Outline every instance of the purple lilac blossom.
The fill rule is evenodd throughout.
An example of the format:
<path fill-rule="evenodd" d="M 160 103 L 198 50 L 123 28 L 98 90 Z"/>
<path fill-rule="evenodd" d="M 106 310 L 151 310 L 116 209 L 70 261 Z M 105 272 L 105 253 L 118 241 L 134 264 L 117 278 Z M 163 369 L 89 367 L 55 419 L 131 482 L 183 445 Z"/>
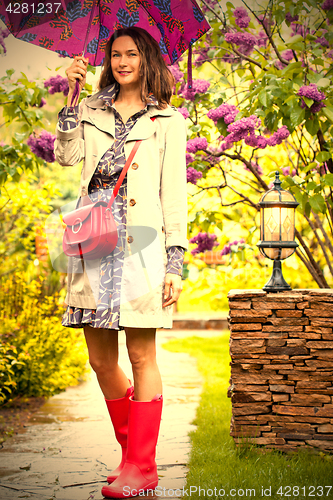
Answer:
<path fill-rule="evenodd" d="M 195 95 L 198 93 L 206 93 L 208 89 L 210 86 L 210 82 L 207 81 L 202 79 L 195 79 L 197 80 L 193 80 L 192 87 L 192 89 L 188 89 L 186 86 L 186 90 L 182 92 L 184 98 L 193 102 L 195 99 Z"/>
<path fill-rule="evenodd" d="M 197 184 L 198 179 L 202 178 L 202 172 L 197 171 L 196 169 L 192 167 L 188 167 L 186 171 L 187 176 L 187 180 L 188 184 L 189 182 L 195 185 Z"/>
<path fill-rule="evenodd" d="M 41 158 L 50 163 L 55 162 L 54 148 L 54 144 L 56 136 L 50 133 L 45 130 L 43 130 L 38 137 L 33 134 L 31 134 L 27 141 L 27 143 L 33 153 L 37 156 Z"/>
<path fill-rule="evenodd" d="M 209 47 L 202 49 L 197 53 L 198 55 L 194 62 L 194 66 L 197 68 L 201 66 L 202 64 L 208 60 L 208 55 Z"/>
<path fill-rule="evenodd" d="M 329 43 L 327 39 L 324 37 L 318 37 L 315 41 L 315 42 L 320 44 L 321 46 L 325 47 L 329 47 Z"/>
<path fill-rule="evenodd" d="M 216 6 L 216 0 L 206 0 L 206 4 L 209 5 L 214 11 L 214 7 Z M 211 12 L 204 4 L 200 6 L 202 12 L 206 13 Z"/>
<path fill-rule="evenodd" d="M 293 51 L 289 49 L 284 51 L 281 54 L 282 57 L 288 61 L 291 61 L 294 57 Z"/>
<path fill-rule="evenodd" d="M 175 65 L 168 66 L 168 68 L 174 77 L 176 83 L 181 82 L 182 82 L 184 78 L 184 74 L 181 72 L 177 63 L 173 64 Z"/>
<path fill-rule="evenodd" d="M 260 47 L 265 47 L 267 43 L 268 39 L 268 38 L 265 32 L 261 31 L 260 31 L 258 35 L 257 41 L 257 45 Z"/>
<path fill-rule="evenodd" d="M 235 23 L 241 28 L 247 28 L 250 22 L 250 18 L 245 8 L 241 7 L 239 7 L 235 9 L 233 13 L 235 17 Z"/>
<path fill-rule="evenodd" d="M 192 163 L 195 159 L 194 155 L 190 153 L 186 153 L 186 166 L 187 166 Z"/>
<path fill-rule="evenodd" d="M 260 15 L 259 18 L 260 23 L 269 31 L 270 31 L 270 27 L 275 23 L 270 19 L 269 19 L 265 16 L 264 15 Z"/>
<path fill-rule="evenodd" d="M 254 115 L 249 116 L 251 117 L 242 118 L 227 126 L 227 130 L 230 135 L 226 138 L 227 142 L 237 142 L 243 139 L 249 135 L 254 134 L 254 130 L 260 126 L 260 119 Z"/>
<path fill-rule="evenodd" d="M 250 33 L 246 32 L 245 33 L 241 32 L 234 32 L 232 33 L 227 33 L 225 36 L 225 40 L 229 43 L 233 43 L 240 46 L 240 45 L 248 47 L 252 49 L 257 43 L 257 40 L 255 36 Z"/>
<path fill-rule="evenodd" d="M 316 113 L 320 111 L 323 107 L 326 107 L 326 104 L 321 102 L 315 102 L 310 106 L 312 107 L 308 108 L 307 104 L 302 100 L 301 103 L 301 108 L 310 110 L 311 113 Z"/>
<path fill-rule="evenodd" d="M 281 170 L 283 174 L 283 175 L 287 176 L 291 176 L 291 177 L 295 175 L 296 175 L 296 171 L 295 167 L 293 170 L 291 167 L 282 167 Z"/>
<path fill-rule="evenodd" d="M 317 102 L 324 100 L 327 97 L 324 93 L 319 91 L 316 84 L 312 83 L 309 85 L 305 85 L 301 87 L 300 88 L 297 95 L 302 96 L 300 97 L 305 97 L 314 101 Z"/>
<path fill-rule="evenodd" d="M 43 86 L 48 89 L 49 94 L 55 94 L 53 93 L 63 92 L 64 96 L 68 96 L 69 89 L 68 80 L 60 75 L 58 75 L 54 77 L 50 77 L 47 81 L 46 79 Z"/>
<path fill-rule="evenodd" d="M 192 255 L 197 255 L 195 254 L 201 253 L 207 250 L 210 251 L 212 250 L 214 246 L 218 246 L 220 244 L 216 241 L 217 237 L 215 234 L 212 234 L 200 232 L 200 233 L 189 240 L 189 243 L 195 243 L 197 244 L 197 248 L 193 249 L 191 252 Z"/>
<path fill-rule="evenodd" d="M 283 141 L 284 140 L 288 138 L 290 134 L 288 128 L 284 125 L 279 129 L 275 132 L 273 133 L 271 137 L 267 139 L 267 145 L 270 146 L 275 146 L 282 143 Z"/>
<path fill-rule="evenodd" d="M 212 109 L 207 113 L 207 117 L 213 120 L 215 124 L 216 124 L 219 119 L 223 118 L 225 123 L 228 124 L 234 122 L 236 116 L 239 112 L 239 110 L 237 110 L 236 106 L 227 104 L 223 104 L 218 107 L 219 108 L 213 109 Z"/>
<path fill-rule="evenodd" d="M 184 118 L 185 119 L 189 118 L 190 115 L 189 112 L 186 107 L 180 107 L 182 108 L 178 108 L 178 110 L 182 115 Z"/>
<path fill-rule="evenodd" d="M 243 237 L 242 239 L 238 240 L 236 240 L 225 245 L 222 250 L 220 254 L 222 256 L 230 254 L 232 251 L 232 246 L 240 245 L 244 245 L 245 243 L 245 241 Z"/>
<path fill-rule="evenodd" d="M 306 28 L 302 25 L 297 23 L 291 23 L 292 35 L 293 36 L 297 35 L 301 35 L 304 39 L 309 33 L 310 35 L 310 31 L 309 28 Z"/>
<path fill-rule="evenodd" d="M 188 153 L 192 153 L 194 154 L 198 151 L 207 149 L 208 145 L 207 139 L 200 137 L 196 137 L 198 138 L 190 139 L 187 143 L 186 149 Z"/>
<path fill-rule="evenodd" d="M 299 16 L 298 15 L 292 16 L 290 12 L 287 12 L 285 17 L 287 22 L 291 23 L 293 22 L 297 22 L 299 20 Z"/>
<path fill-rule="evenodd" d="M 322 9 L 324 10 L 328 10 L 333 9 L 333 0 L 325 0 L 325 1 L 321 6 Z"/>
<path fill-rule="evenodd" d="M 38 107 L 40 108 L 47 104 L 47 102 L 45 98 L 43 97 L 42 96 L 40 103 Z M 36 104 L 35 103 L 34 107 L 38 106 Z"/>

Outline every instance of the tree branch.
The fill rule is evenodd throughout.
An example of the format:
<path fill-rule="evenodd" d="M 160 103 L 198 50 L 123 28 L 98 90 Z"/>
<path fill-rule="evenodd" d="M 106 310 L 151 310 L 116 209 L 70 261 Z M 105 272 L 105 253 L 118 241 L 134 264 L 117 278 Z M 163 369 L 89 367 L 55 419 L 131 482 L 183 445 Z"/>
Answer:
<path fill-rule="evenodd" d="M 319 266 L 314 259 L 309 249 L 298 230 L 296 228 L 295 230 L 295 234 L 302 246 L 305 251 L 308 258 L 311 264 L 319 278 L 321 283 L 320 287 L 323 288 L 330 288 L 327 283 L 322 271 Z"/>
<path fill-rule="evenodd" d="M 326 142 L 324 138 L 323 133 L 321 129 L 319 129 L 317 133 L 317 137 L 319 142 L 321 152 L 322 151 L 327 152 L 326 143 Z M 327 166 L 331 174 L 332 172 L 333 174 L 333 162 L 331 157 L 330 159 L 326 161 Z"/>
<path fill-rule="evenodd" d="M 253 64 L 257 66 L 262 70 L 267 71 L 267 68 L 263 68 L 260 63 L 259 63 L 253 59 L 243 54 L 236 49 L 232 46 L 235 53 L 235 54 Z"/>
<path fill-rule="evenodd" d="M 256 18 L 258 22 L 258 23 L 262 25 L 270 42 L 272 46 L 274 51 L 281 63 L 288 65 L 290 61 L 288 61 L 282 57 L 276 46 L 271 33 L 270 29 L 266 26 L 264 22 L 261 22 L 261 21 L 255 12 L 249 7 L 245 1 L 246 0 L 242 0 L 242 1 L 250 11 Z"/>
<path fill-rule="evenodd" d="M 312 212 L 317 224 L 321 231 L 325 240 L 325 242 L 330 251 L 333 257 L 333 246 L 331 242 L 325 229 L 324 228 L 322 223 L 319 217 L 316 213 L 312 211 Z"/>
<path fill-rule="evenodd" d="M 201 2 L 205 5 L 207 9 L 211 11 L 214 15 L 215 16 L 221 21 L 224 27 L 225 27 L 226 23 L 225 25 L 225 20 L 222 19 L 216 12 L 213 8 L 209 6 L 205 0 L 201 0 Z"/>
<path fill-rule="evenodd" d="M 322 288 L 322 285 L 320 279 L 313 266 L 311 266 L 310 262 L 306 260 L 306 259 L 298 249 L 296 249 L 296 254 L 303 263 L 312 277 L 313 277 L 317 284 L 318 284 L 319 288 Z"/>
<path fill-rule="evenodd" d="M 319 236 L 319 235 L 315 226 L 311 220 L 310 219 L 305 213 L 304 216 L 314 233 L 321 248 L 325 258 L 331 274 L 333 278 L 333 268 L 328 255 L 324 244 Z"/>

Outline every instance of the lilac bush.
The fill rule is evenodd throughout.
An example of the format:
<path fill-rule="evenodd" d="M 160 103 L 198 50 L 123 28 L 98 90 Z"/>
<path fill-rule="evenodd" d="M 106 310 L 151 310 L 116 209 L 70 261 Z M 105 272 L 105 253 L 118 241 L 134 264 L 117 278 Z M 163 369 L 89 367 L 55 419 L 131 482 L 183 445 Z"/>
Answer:
<path fill-rule="evenodd" d="M 210 86 L 210 82 L 207 81 L 202 79 L 195 79 L 197 80 L 193 80 L 192 87 L 191 89 L 187 88 L 187 85 L 185 90 L 183 90 L 182 94 L 185 99 L 193 102 L 195 98 L 196 94 L 202 94 L 206 93 Z"/>
<path fill-rule="evenodd" d="M 230 242 L 224 246 L 220 254 L 222 256 L 230 254 L 232 251 L 232 247 L 237 247 L 237 250 L 239 245 L 243 246 L 245 243 L 245 241 L 243 237 L 242 239 L 233 241 L 234 242 Z"/>
<path fill-rule="evenodd" d="M 228 124 L 232 123 L 235 119 L 236 115 L 240 112 L 237 110 L 236 106 L 227 104 L 223 104 L 218 107 L 219 108 L 211 108 L 207 114 L 208 118 L 212 119 L 214 121 L 215 125 L 219 119 L 223 118 L 225 123 Z"/>
<path fill-rule="evenodd" d="M 198 137 L 197 138 L 187 141 L 187 144 L 186 149 L 188 153 L 192 153 L 194 154 L 198 151 L 207 149 L 208 145 L 208 142 L 206 138 Z"/>
<path fill-rule="evenodd" d="M 198 180 L 201 178 L 202 178 L 202 172 L 197 171 L 196 169 L 192 167 L 188 167 L 187 170 L 187 180 L 188 184 L 189 182 L 196 185 Z"/>
<path fill-rule="evenodd" d="M 50 133 L 43 129 L 39 136 L 34 135 L 36 134 L 31 134 L 27 141 L 27 143 L 31 150 L 35 155 L 49 163 L 55 162 L 54 148 L 54 144 L 56 136 Z"/>
<path fill-rule="evenodd" d="M 205 250 L 211 251 L 214 247 L 219 245 L 220 244 L 216 241 L 217 237 L 215 234 L 206 233 L 204 232 L 200 232 L 189 240 L 189 243 L 193 243 L 197 244 L 197 247 L 191 251 L 191 254 L 194 255 L 201 253 L 207 251 Z"/>
<path fill-rule="evenodd" d="M 244 2 L 242 6 L 210 0 L 201 5 L 213 29 L 194 49 L 194 82 L 207 82 L 201 87 L 195 83 L 191 92 L 183 85 L 174 102 L 177 107 L 186 108 L 189 113 L 187 150 L 188 182 L 195 184 L 202 171 L 205 176 L 205 188 L 199 185 L 198 193 L 210 193 L 221 205 L 221 210 L 228 220 L 237 220 L 249 230 L 255 222 L 259 196 L 272 186 L 272 170 L 283 172 L 283 188 L 291 190 L 298 201 L 302 224 L 296 234 L 300 247 L 297 253 L 319 287 L 330 287 L 326 277 L 328 272 L 333 285 L 333 266 L 330 259 L 333 254 L 333 199 L 331 190 L 333 186 L 333 91 L 331 71 L 333 52 L 333 0 L 324 0 L 321 4 L 314 2 L 285 4 L 285 10 L 279 0 L 273 0 L 266 5 L 250 5 Z M 210 234 L 220 219 L 207 209 L 205 220 L 200 216 L 190 223 L 190 231 L 204 230 Z M 199 80 L 202 63 L 210 70 L 210 82 Z M 323 253 L 322 248 L 330 241 L 330 252 Z M 312 227 L 320 228 L 315 235 L 311 231 Z M 186 64 L 180 65 L 186 76 Z M 314 253 L 315 264 L 309 258 Z M 324 238 L 318 243 L 318 235 Z M 309 227 L 310 218 L 314 226 Z"/>
<path fill-rule="evenodd" d="M 186 107 L 180 107 L 182 108 L 178 108 L 178 110 L 182 115 L 184 118 L 185 119 L 189 118 L 190 114 Z"/>
<path fill-rule="evenodd" d="M 233 13 L 235 17 L 235 21 L 238 27 L 239 26 L 241 28 L 247 28 L 250 22 L 250 18 L 246 9 L 242 7 L 239 7 L 235 9 Z"/>
<path fill-rule="evenodd" d="M 44 82 L 44 87 L 49 89 L 48 90 L 49 94 L 53 94 L 63 92 L 64 96 L 68 96 L 69 90 L 68 80 L 60 75 L 56 75 L 58 76 L 51 77 Z"/>

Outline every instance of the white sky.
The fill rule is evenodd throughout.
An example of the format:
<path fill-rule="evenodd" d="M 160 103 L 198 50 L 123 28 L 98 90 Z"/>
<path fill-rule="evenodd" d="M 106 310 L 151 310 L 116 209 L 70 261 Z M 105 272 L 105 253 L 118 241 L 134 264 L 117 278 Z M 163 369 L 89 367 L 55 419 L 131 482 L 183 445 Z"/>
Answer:
<path fill-rule="evenodd" d="M 47 78 L 56 74 L 55 69 L 60 66 L 63 66 L 57 73 L 66 78 L 65 69 L 70 66 L 72 59 L 68 58 L 61 58 L 54 52 L 17 39 L 13 35 L 9 35 L 4 41 L 7 49 L 7 54 L 0 57 L 0 78 L 5 75 L 7 69 L 14 69 L 18 72 L 17 77 L 21 71 L 27 75 L 28 79 L 33 80 L 40 78 Z M 97 76 L 94 77 L 89 73 L 89 83 L 93 83 L 92 78 L 97 81 Z M 4 26 L 0 21 L 0 27 Z M 100 73 L 97 68 L 97 75 Z"/>

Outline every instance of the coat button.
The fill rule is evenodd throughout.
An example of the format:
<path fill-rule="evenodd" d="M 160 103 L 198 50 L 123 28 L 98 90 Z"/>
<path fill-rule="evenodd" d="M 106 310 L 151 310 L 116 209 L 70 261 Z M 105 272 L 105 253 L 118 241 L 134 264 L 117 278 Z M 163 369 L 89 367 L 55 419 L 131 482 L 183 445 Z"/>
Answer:
<path fill-rule="evenodd" d="M 132 169 L 137 169 L 138 168 L 138 164 L 137 163 L 133 163 L 132 165 Z"/>
<path fill-rule="evenodd" d="M 162 226 L 162 232 L 166 231 L 165 230 L 164 226 Z"/>
<path fill-rule="evenodd" d="M 129 203 L 131 205 L 129 206 L 134 206 L 136 203 L 137 202 L 133 199 L 131 199 Z"/>
<path fill-rule="evenodd" d="M 133 241 L 133 237 L 132 236 L 128 236 L 127 241 L 129 242 L 127 243 L 132 243 Z"/>

